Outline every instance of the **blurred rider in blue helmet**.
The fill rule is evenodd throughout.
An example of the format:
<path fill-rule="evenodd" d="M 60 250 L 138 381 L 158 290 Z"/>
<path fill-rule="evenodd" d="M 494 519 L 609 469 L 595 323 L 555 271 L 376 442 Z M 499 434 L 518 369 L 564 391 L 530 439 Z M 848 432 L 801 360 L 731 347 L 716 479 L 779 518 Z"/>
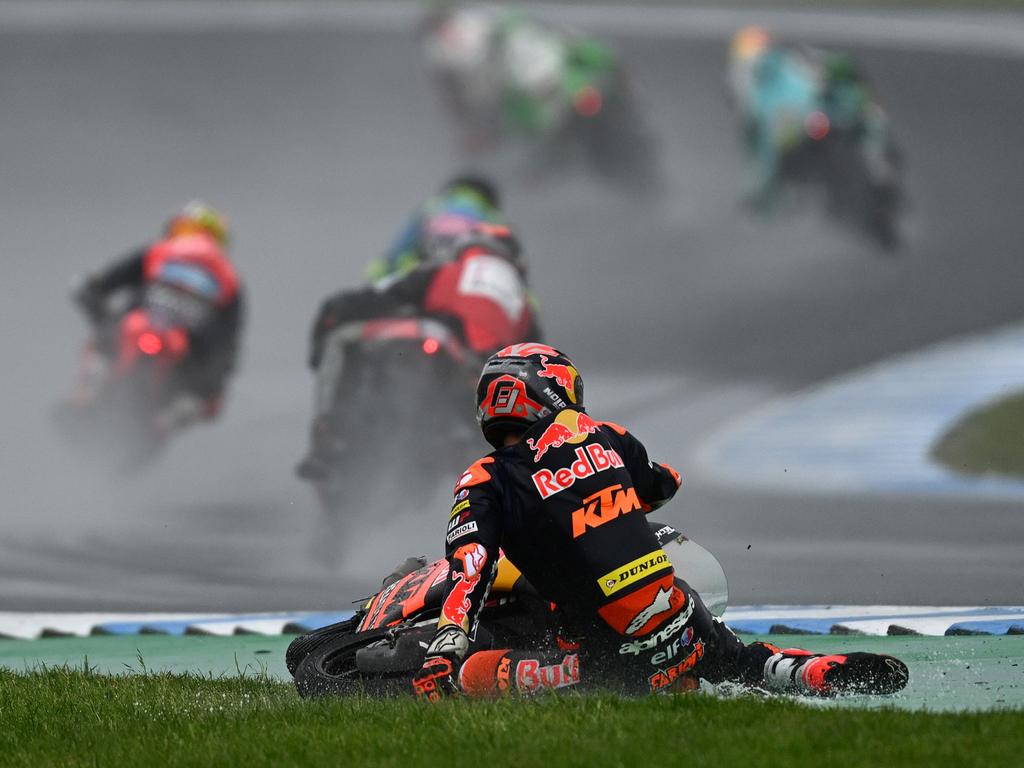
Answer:
<path fill-rule="evenodd" d="M 338 416 L 348 330 L 368 320 L 396 315 L 437 318 L 454 328 L 473 355 L 487 355 L 498 347 L 540 334 L 536 302 L 527 284 L 526 266 L 517 237 L 502 220 L 498 190 L 481 176 L 463 175 L 452 178 L 414 212 L 386 254 L 370 265 L 371 283 L 362 288 L 339 291 L 325 298 L 314 320 L 311 333 L 309 364 L 316 376 L 316 395 L 309 450 L 297 467 L 297 474 L 305 480 L 317 481 L 327 478 L 343 453 L 344 441 L 339 432 Z"/>
<path fill-rule="evenodd" d="M 483 175 L 463 174 L 452 178 L 413 212 L 383 256 L 371 262 L 367 268 L 367 277 L 372 281 L 404 275 L 417 267 L 440 238 L 464 234 L 476 222 L 502 225 L 506 224 L 501 208 L 500 196 L 496 186 Z"/>

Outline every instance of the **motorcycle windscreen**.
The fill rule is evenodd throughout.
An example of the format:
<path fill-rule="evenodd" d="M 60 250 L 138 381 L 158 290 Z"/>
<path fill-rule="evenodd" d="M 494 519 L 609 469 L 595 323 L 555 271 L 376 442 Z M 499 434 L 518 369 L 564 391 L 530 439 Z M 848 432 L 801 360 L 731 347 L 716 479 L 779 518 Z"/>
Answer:
<path fill-rule="evenodd" d="M 728 603 L 728 586 L 724 570 L 715 556 L 703 547 L 682 535 L 670 540 L 661 546 L 673 564 L 676 576 L 686 581 L 701 597 L 712 614 L 720 618 L 725 611 Z"/>

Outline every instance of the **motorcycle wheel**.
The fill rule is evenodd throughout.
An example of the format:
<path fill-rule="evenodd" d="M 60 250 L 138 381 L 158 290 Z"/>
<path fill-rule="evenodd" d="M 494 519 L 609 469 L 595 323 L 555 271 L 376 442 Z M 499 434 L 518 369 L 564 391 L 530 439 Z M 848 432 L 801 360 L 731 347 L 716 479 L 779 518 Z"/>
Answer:
<path fill-rule="evenodd" d="M 410 676 L 408 672 L 369 675 L 361 673 L 356 666 L 356 655 L 359 650 L 385 637 L 391 630 L 387 628 L 365 632 L 344 634 L 323 643 L 307 654 L 294 671 L 293 678 L 297 691 L 302 698 L 311 698 L 333 695 L 337 696 L 366 695 L 376 697 L 391 697 L 410 692 Z"/>
<path fill-rule="evenodd" d="M 901 244 L 898 220 L 898 193 L 894 189 L 887 187 L 879 187 L 871 190 L 871 197 L 866 224 L 868 231 L 873 238 L 885 251 L 890 252 L 897 250 Z"/>
<path fill-rule="evenodd" d="M 285 663 L 289 673 L 293 675 L 301 662 L 311 653 L 340 636 L 354 632 L 362 618 L 362 613 L 359 613 L 349 619 L 335 624 L 320 628 L 296 638 L 290 643 L 286 651 Z"/>

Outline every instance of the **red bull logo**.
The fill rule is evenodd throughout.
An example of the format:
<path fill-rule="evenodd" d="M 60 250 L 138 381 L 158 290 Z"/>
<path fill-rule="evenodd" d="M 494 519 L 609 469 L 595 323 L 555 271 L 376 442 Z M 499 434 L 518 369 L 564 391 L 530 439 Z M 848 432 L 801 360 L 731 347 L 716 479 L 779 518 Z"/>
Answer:
<path fill-rule="evenodd" d="M 445 601 L 442 608 L 443 624 L 451 624 L 461 628 L 465 631 L 469 631 L 467 616 L 471 607 L 470 595 L 481 579 L 482 572 L 487 560 L 486 550 L 480 543 L 472 543 L 463 546 L 456 550 L 454 557 L 462 563 L 462 572 L 455 571 L 451 574 L 454 584 Z"/>
<path fill-rule="evenodd" d="M 567 654 L 559 664 L 543 665 L 536 659 L 525 659 L 518 662 L 516 670 L 517 687 L 520 692 L 534 692 L 542 688 L 555 689 L 573 686 L 580 682 L 579 662 L 578 654 Z"/>
<path fill-rule="evenodd" d="M 538 376 L 552 379 L 566 391 L 569 399 L 573 404 L 577 403 L 577 396 L 575 390 L 575 383 L 578 373 L 574 366 L 548 362 L 549 358 L 545 355 L 541 355 L 541 359 L 542 369 L 538 372 Z"/>
<path fill-rule="evenodd" d="M 568 409 L 559 413 L 555 419 L 537 439 L 528 438 L 526 442 L 529 448 L 534 451 L 534 462 L 538 462 L 549 449 L 560 447 L 566 443 L 575 444 L 581 443 L 598 430 L 599 424 L 585 413 Z"/>
<path fill-rule="evenodd" d="M 574 452 L 575 460 L 569 466 L 554 470 L 544 468 L 535 473 L 531 477 L 540 496 L 544 499 L 569 488 L 577 481 L 612 468 L 620 468 L 624 466 L 622 459 L 614 449 L 604 447 L 596 442 L 585 446 L 577 447 Z"/>

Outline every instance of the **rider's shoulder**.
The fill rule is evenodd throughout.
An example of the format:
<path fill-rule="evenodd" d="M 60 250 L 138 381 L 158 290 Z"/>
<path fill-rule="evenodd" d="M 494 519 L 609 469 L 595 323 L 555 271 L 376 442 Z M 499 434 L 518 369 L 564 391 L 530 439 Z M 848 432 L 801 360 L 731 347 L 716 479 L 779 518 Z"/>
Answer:
<path fill-rule="evenodd" d="M 607 427 L 620 436 L 625 436 L 629 433 L 626 427 L 614 422 L 605 420 L 598 420 L 597 422 L 600 426 Z"/>
<path fill-rule="evenodd" d="M 477 460 L 470 465 L 460 477 L 456 483 L 453 491 L 456 496 L 465 491 L 467 496 L 469 488 L 482 485 L 490 481 L 493 476 L 491 471 L 496 460 L 492 453 Z"/>

